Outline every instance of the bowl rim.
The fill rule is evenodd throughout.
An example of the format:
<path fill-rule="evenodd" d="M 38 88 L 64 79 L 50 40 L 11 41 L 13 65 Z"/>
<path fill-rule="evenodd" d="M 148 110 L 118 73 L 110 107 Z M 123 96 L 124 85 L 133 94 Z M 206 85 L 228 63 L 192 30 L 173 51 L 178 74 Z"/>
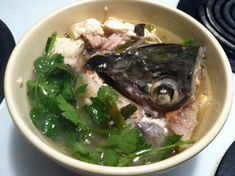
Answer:
<path fill-rule="evenodd" d="M 135 2 L 141 2 L 148 3 L 159 8 L 175 13 L 179 18 L 188 19 L 195 25 L 204 33 L 208 36 L 218 50 L 221 58 L 225 69 L 226 81 L 226 87 L 225 102 L 224 107 L 220 113 L 217 121 L 213 127 L 209 130 L 207 134 L 186 150 L 168 159 L 158 162 L 147 165 L 136 166 L 122 167 L 118 167 L 104 166 L 93 164 L 87 163 L 71 157 L 52 148 L 41 140 L 41 139 L 28 128 L 19 114 L 14 108 L 14 107 L 18 105 L 14 102 L 14 97 L 11 96 L 11 90 L 13 90 L 13 86 L 10 80 L 13 76 L 14 70 L 13 72 L 14 61 L 20 51 L 22 46 L 28 39 L 31 33 L 32 33 L 46 21 L 58 14 L 80 5 L 93 2 L 96 0 L 81 0 L 81 1 L 65 6 L 54 11 L 42 19 L 36 24 L 27 31 L 20 40 L 12 53 L 9 59 L 6 70 L 4 80 L 4 87 L 6 103 L 12 119 L 18 128 L 28 141 L 38 149 L 38 150 L 57 162 L 74 170 L 78 169 L 83 172 L 87 172 L 92 173 L 110 175 L 137 175 L 149 173 L 158 172 L 171 168 L 180 164 L 193 157 L 211 143 L 212 141 L 217 135 L 224 125 L 229 114 L 232 103 L 233 87 L 232 82 L 232 72 L 227 57 L 222 48 L 218 42 L 212 34 L 202 25 L 197 21 L 188 15 L 181 11 L 177 9 L 165 6 L 158 3 L 153 0 L 132 0 Z M 108 0 L 102 0 L 103 2 Z M 124 2 L 129 0 L 123 0 Z"/>

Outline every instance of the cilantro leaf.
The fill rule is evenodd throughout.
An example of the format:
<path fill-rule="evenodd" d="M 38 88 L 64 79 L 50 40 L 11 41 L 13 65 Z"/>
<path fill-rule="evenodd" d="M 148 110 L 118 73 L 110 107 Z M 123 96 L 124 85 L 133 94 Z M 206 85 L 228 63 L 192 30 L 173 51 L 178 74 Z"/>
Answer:
<path fill-rule="evenodd" d="M 120 157 L 115 151 L 108 149 L 104 149 L 103 154 L 103 164 L 109 166 L 115 166 L 117 165 L 119 161 L 119 157 Z"/>
<path fill-rule="evenodd" d="M 156 158 L 159 162 L 160 161 L 171 156 L 173 151 L 178 147 L 187 144 L 192 144 L 195 142 L 193 141 L 187 141 L 181 140 L 181 136 L 177 135 L 172 135 L 174 136 L 168 136 L 167 141 L 165 145 L 161 147 L 153 147 L 146 150 L 142 152 L 137 154 L 133 154 L 133 155 L 129 157 L 129 161 L 132 161 L 135 157 L 144 158 L 155 158 L 156 161 Z M 126 162 L 125 165 L 129 163 L 127 162 Z M 123 164 L 122 166 L 124 166 Z"/>
<path fill-rule="evenodd" d="M 80 95 L 81 94 L 85 93 L 87 86 L 87 84 L 84 84 L 80 85 L 77 89 L 75 95 L 76 93 L 76 97 Z"/>
<path fill-rule="evenodd" d="M 61 89 L 62 89 L 62 94 L 65 99 L 69 101 L 71 101 L 75 100 L 75 94 L 73 90 L 72 86 L 70 82 L 72 81 L 68 80 L 66 81 L 65 81 Z"/>
<path fill-rule="evenodd" d="M 36 81 L 34 80 L 28 80 L 26 84 L 27 86 L 27 91 L 29 92 L 27 92 L 29 96 L 31 96 L 34 101 L 35 99 L 35 93 Z"/>
<path fill-rule="evenodd" d="M 30 116 L 34 125 L 45 135 L 49 137 L 56 137 L 62 131 L 61 129 L 62 127 L 60 122 L 57 116 L 49 113 L 46 108 L 40 107 L 36 107 L 32 109 L 30 113 Z"/>
<path fill-rule="evenodd" d="M 72 154 L 79 159 L 83 161 L 95 164 L 99 164 L 102 152 L 96 151 L 84 146 L 83 144 L 79 142 L 75 142 L 72 149 Z"/>
<path fill-rule="evenodd" d="M 58 95 L 56 99 L 59 107 L 62 112 L 62 114 L 66 119 L 70 120 L 73 124 L 78 125 L 82 128 L 84 129 L 85 128 L 86 130 L 86 127 L 82 124 L 80 116 L 76 110 L 71 104 L 67 102 L 65 98 L 61 95 Z"/>
<path fill-rule="evenodd" d="M 116 91 L 109 86 L 105 85 L 102 85 L 99 89 L 97 95 L 97 96 L 102 102 L 109 97 L 110 97 L 114 100 L 112 101 L 116 101 L 118 97 L 118 95 Z"/>
<path fill-rule="evenodd" d="M 140 132 L 137 128 L 133 128 L 127 127 L 122 129 L 121 130 L 120 128 L 119 133 L 111 133 L 104 145 L 104 148 L 112 149 L 121 153 L 128 154 L 132 153 L 144 148 L 148 148 L 150 146 L 146 144 L 143 138 L 140 134 Z"/>
<path fill-rule="evenodd" d="M 54 67 L 55 64 L 63 64 L 63 60 L 64 60 L 63 56 L 60 54 L 55 54 L 50 58 L 49 58 L 45 56 L 40 57 L 34 61 L 34 67 L 38 74 L 39 73 L 44 73 L 52 67 Z"/>
<path fill-rule="evenodd" d="M 106 107 L 104 105 L 100 100 L 100 99 L 96 97 L 92 97 L 89 99 L 93 102 L 92 103 L 91 105 L 85 105 L 84 108 L 85 111 L 94 122 L 99 125 L 103 127 L 107 127 L 108 126 L 109 118 L 108 111 Z"/>

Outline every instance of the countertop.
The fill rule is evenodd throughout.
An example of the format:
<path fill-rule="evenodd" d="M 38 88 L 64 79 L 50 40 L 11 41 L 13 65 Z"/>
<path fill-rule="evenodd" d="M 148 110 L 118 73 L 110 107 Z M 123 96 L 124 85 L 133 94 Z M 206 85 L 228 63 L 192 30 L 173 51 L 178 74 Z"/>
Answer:
<path fill-rule="evenodd" d="M 77 175 L 60 166 L 39 152 L 30 144 L 26 140 L 21 134 L 13 123 L 6 107 L 5 101 L 4 99 L 0 106 L 0 176 L 51 176 L 55 175 L 58 176 L 75 176 Z M 213 141 L 213 142 L 197 155 L 191 159 L 179 166 L 162 175 L 164 176 L 212 176 L 214 173 L 221 158 L 229 146 L 235 139 L 235 117 L 235 101 L 233 103 L 230 114 L 225 125 L 217 137 Z M 0 11 L 0 19 L 7 24 L 12 32 L 16 42 L 16 44 L 26 31 L 34 24 L 50 12 L 71 3 L 78 2 L 74 0 L 53 0 L 49 1 L 45 0 L 20 0 L 22 1 L 13 0 L 9 1 L 5 0 L 1 0 Z M 156 2 L 172 7 L 176 7 L 178 0 L 156 0 Z M 235 79 L 235 75 L 233 73 L 233 80 Z M 1 84 L 4 80 L 0 80 Z"/>

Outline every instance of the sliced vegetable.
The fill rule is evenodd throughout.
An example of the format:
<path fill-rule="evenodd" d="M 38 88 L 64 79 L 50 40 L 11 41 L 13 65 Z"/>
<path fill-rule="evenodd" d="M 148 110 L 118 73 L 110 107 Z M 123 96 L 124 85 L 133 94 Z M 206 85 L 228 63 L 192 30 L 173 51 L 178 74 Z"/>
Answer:
<path fill-rule="evenodd" d="M 115 51 L 118 51 L 116 52 L 121 51 L 122 51 L 128 48 L 135 43 L 136 43 L 136 40 L 132 40 L 128 41 L 123 44 L 118 45 L 115 49 Z"/>
<path fill-rule="evenodd" d="M 104 102 L 104 103 L 107 108 L 109 114 L 112 119 L 117 127 L 117 128 L 121 129 L 119 128 L 122 128 L 126 127 L 126 124 L 124 118 L 121 114 L 117 106 L 117 105 L 111 97 L 109 97 L 105 99 Z"/>
<path fill-rule="evenodd" d="M 121 114 L 124 118 L 125 119 L 129 118 L 132 114 L 134 114 L 137 109 L 137 107 L 133 104 L 129 104 L 125 106 L 120 109 L 120 112 Z"/>

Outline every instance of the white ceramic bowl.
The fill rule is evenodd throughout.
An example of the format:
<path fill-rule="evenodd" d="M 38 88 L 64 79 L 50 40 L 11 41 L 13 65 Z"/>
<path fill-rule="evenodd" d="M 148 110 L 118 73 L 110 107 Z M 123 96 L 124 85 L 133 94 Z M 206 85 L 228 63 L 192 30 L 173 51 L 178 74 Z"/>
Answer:
<path fill-rule="evenodd" d="M 150 0 L 134 0 L 130 1 L 124 0 L 120 1 L 116 0 L 109 1 L 105 0 L 80 1 L 80 2 L 55 11 L 40 21 L 27 32 L 16 46 L 9 60 L 5 75 L 5 92 L 6 102 L 13 120 L 18 128 L 31 143 L 43 153 L 52 159 L 64 166 L 79 173 L 85 173 L 105 175 L 141 175 L 149 173 L 159 173 L 180 164 L 194 156 L 209 144 L 217 135 L 223 126 L 229 113 L 232 100 L 232 76 L 230 66 L 223 50 L 215 38 L 202 25 L 192 18 L 181 11 L 162 6 Z M 109 9 L 107 15 L 122 19 L 156 24 L 173 32 L 182 38 L 193 37 L 196 43 L 206 46 L 207 50 L 207 68 L 212 87 L 212 99 L 210 108 L 198 128 L 194 136 L 196 143 L 181 153 L 163 161 L 147 165 L 132 167 L 110 167 L 91 164 L 80 161 L 69 156 L 60 151 L 56 146 L 48 140 L 34 127 L 29 116 L 30 106 L 29 100 L 26 93 L 26 81 L 32 78 L 33 69 L 33 60 L 42 54 L 47 38 L 55 31 L 61 32 L 68 31 L 71 25 L 76 22 L 92 17 L 102 20 L 105 16 L 104 9 L 106 5 Z M 23 79 L 22 87 L 17 81 L 19 77 Z"/>

